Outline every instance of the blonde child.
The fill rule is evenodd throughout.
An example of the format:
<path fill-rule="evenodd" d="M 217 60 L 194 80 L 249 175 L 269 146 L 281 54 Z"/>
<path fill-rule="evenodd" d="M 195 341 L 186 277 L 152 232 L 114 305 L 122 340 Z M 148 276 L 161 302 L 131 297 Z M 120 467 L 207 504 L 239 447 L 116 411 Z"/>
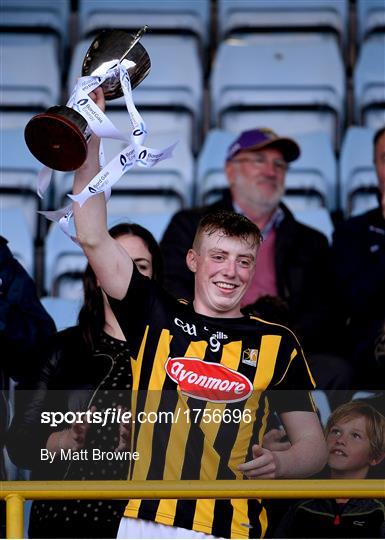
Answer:
<path fill-rule="evenodd" d="M 337 408 L 330 416 L 325 429 L 325 435 L 329 454 L 328 461 L 329 475 L 331 479 L 365 479 L 371 467 L 378 465 L 385 458 L 385 417 L 369 404 L 361 401 L 352 401 Z M 300 502 L 289 510 L 274 533 L 275 538 L 385 538 L 385 507 L 382 501 L 375 499 L 311 499 Z"/>

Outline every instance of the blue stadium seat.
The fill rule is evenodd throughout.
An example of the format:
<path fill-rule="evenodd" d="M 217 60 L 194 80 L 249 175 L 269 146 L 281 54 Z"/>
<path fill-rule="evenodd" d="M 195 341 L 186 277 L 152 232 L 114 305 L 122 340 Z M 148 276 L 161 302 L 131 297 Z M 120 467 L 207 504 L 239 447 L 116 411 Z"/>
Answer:
<path fill-rule="evenodd" d="M 2 73 L 0 80 L 0 100 L 3 108 L 21 108 L 25 110 L 36 111 L 43 110 L 59 103 L 61 92 L 59 66 L 53 36 L 43 34 L 39 35 L 31 34 L 4 34 L 0 34 L 0 44 L 3 58 Z"/>
<path fill-rule="evenodd" d="M 22 128 L 15 128 L 13 129 L 3 129 L 0 139 L 0 153 L 1 157 L 0 168 L 1 181 L 0 186 L 0 195 L 2 208 L 9 208 L 16 207 L 22 209 L 29 226 L 30 233 L 34 238 L 38 237 L 39 216 L 36 212 L 42 208 L 42 200 L 38 197 L 36 192 L 37 186 L 37 177 L 38 173 L 42 167 L 41 163 L 35 159 L 28 149 L 25 142 Z"/>
<path fill-rule="evenodd" d="M 143 212 L 139 213 L 134 213 L 122 216 L 112 215 L 109 212 L 108 227 L 110 228 L 120 223 L 137 223 L 151 232 L 157 242 L 160 242 L 164 232 L 173 215 L 173 212 L 155 213 L 148 213 Z"/>
<path fill-rule="evenodd" d="M 227 149 L 235 138 L 234 134 L 220 129 L 213 129 L 207 133 L 201 150 L 198 156 L 197 163 L 197 180 L 196 193 L 197 203 L 201 205 L 205 204 L 209 204 L 219 198 L 221 192 L 229 186 L 224 173 L 224 167 Z"/>
<path fill-rule="evenodd" d="M 295 137 L 301 148 L 301 157 L 291 164 L 287 173 L 285 202 L 294 210 L 326 207 L 331 211 L 336 208 L 337 175 L 336 170 L 336 163 L 330 140 L 325 133 L 311 133 Z M 197 170 L 197 195 L 198 203 L 209 203 L 216 199 L 224 188 L 229 187 L 224 172 L 224 164 L 227 148 L 234 139 L 234 134 L 220 130 L 211 130 L 206 137 L 202 150 L 198 157 Z"/>
<path fill-rule="evenodd" d="M 14 129 L 20 129 L 24 130 L 26 125 L 34 114 L 29 111 L 17 110 L 9 109 L 11 110 L 1 110 L 1 130 Z"/>
<path fill-rule="evenodd" d="M 15 257 L 29 274 L 32 278 L 34 275 L 34 257 L 33 238 L 24 214 L 20 207 L 6 208 L 1 204 L 0 223 L 0 235 L 4 237 L 9 241 L 8 246 Z"/>
<path fill-rule="evenodd" d="M 385 125 L 385 33 L 382 35 L 374 36 L 362 44 L 356 64 L 354 72 L 354 102 L 355 122 L 374 129 L 378 129 Z"/>
<path fill-rule="evenodd" d="M 195 46 L 191 41 L 179 36 L 157 36 L 145 35 L 141 42 L 148 52 L 151 59 L 151 70 L 149 74 L 133 93 L 134 102 L 140 112 L 146 114 L 149 122 L 148 128 L 152 131 L 153 119 L 164 126 L 168 126 L 169 116 L 179 125 L 178 131 L 184 131 L 183 138 L 191 140 L 195 149 L 198 145 L 202 121 L 203 79 L 201 62 Z M 68 81 L 68 93 L 70 93 L 81 72 L 82 62 L 92 40 L 88 39 L 77 44 L 71 62 Z M 118 108 L 126 110 L 124 99 L 120 98 L 107 103 L 109 109 Z M 160 131 L 159 127 L 154 131 Z"/>
<path fill-rule="evenodd" d="M 329 134 L 335 146 L 338 146 L 345 115 L 345 77 L 341 53 L 333 37 L 315 35 L 297 36 L 274 35 L 264 36 L 259 35 L 249 40 L 230 40 L 219 45 L 211 74 L 211 92 L 212 122 L 229 131 L 238 132 L 256 125 L 270 127 L 280 133 L 284 132 L 292 135 L 314 131 L 323 131 Z"/>
<path fill-rule="evenodd" d="M 94 34 L 104 28 L 126 28 L 136 30 L 145 25 L 149 25 L 149 31 L 160 31 L 166 33 L 180 33 L 185 36 L 190 34 L 198 37 L 205 44 L 209 39 L 210 0 L 184 0 L 180 2 L 173 0 L 130 0 L 125 2 L 121 0 L 111 0 L 104 2 L 97 0 L 79 0 L 79 22 L 80 36 L 82 37 Z"/>
<path fill-rule="evenodd" d="M 46 0 L 2 0 L 0 4 L 0 10 L 1 24 L 3 31 L 12 32 L 29 32 L 45 34 L 49 33 L 56 35 L 59 39 L 58 56 L 62 61 L 65 47 L 68 46 L 69 36 L 70 0 L 62 0 L 58 1 Z"/>
<path fill-rule="evenodd" d="M 87 262 L 86 258 L 81 248 L 62 232 L 60 228 L 57 224 L 52 224 L 48 233 L 45 239 L 44 282 L 45 289 L 48 295 L 63 298 L 70 299 L 81 300 L 83 296 L 82 275 L 85 269 Z"/>
<path fill-rule="evenodd" d="M 320 132 L 314 132 L 303 135 L 297 135 L 295 138 L 301 149 L 301 155 L 297 160 L 290 164 L 286 179 L 286 191 L 284 200 L 292 210 L 303 210 L 305 211 L 311 207 L 318 210 L 325 208 L 331 211 L 337 210 L 337 164 L 330 138 L 326 133 Z"/>
<path fill-rule="evenodd" d="M 359 214 L 371 208 L 377 207 L 378 203 L 376 195 L 378 183 L 373 161 L 373 139 L 374 131 L 369 128 L 354 126 L 347 129 L 342 146 L 339 164 L 340 186 L 340 203 L 346 217 Z"/>
<path fill-rule="evenodd" d="M 148 133 L 147 139 L 150 140 L 152 136 L 168 136 L 170 141 L 180 140 L 190 148 L 193 148 L 193 144 L 191 126 L 191 117 L 187 115 L 181 115 L 179 111 L 166 110 L 155 111 L 147 110 L 143 110 L 139 107 L 140 113 L 147 127 Z M 123 132 L 127 132 L 128 127 L 127 122 L 128 117 L 126 109 L 109 108 L 108 113 L 108 118 L 113 122 L 115 126 Z"/>
<path fill-rule="evenodd" d="M 272 30 L 289 31 L 300 31 L 333 32 L 337 34 L 342 42 L 346 42 L 348 31 L 348 0 L 313 0 L 309 1 L 299 0 L 253 0 L 218 0 L 218 32 L 220 39 L 232 36 L 255 31 L 268 32 Z"/>
<path fill-rule="evenodd" d="M 77 324 L 77 320 L 81 304 L 80 300 L 46 296 L 41 298 L 41 302 L 54 321 L 58 332 L 60 331 Z"/>
<path fill-rule="evenodd" d="M 356 0 L 357 26 L 357 40 L 360 45 L 368 36 L 378 32 L 385 32 L 385 4 L 384 0 Z"/>

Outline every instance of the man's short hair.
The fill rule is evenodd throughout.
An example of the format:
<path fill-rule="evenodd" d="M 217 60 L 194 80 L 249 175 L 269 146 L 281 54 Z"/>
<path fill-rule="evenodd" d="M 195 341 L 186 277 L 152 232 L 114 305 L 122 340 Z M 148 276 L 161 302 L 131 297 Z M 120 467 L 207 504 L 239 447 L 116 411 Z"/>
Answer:
<path fill-rule="evenodd" d="M 262 236 L 258 227 L 246 217 L 231 211 L 220 210 L 220 211 L 210 213 L 202 218 L 198 226 L 195 236 L 193 246 L 196 247 L 202 235 L 205 234 L 209 236 L 220 231 L 224 237 L 233 237 L 238 238 L 249 244 L 253 248 L 258 248 L 262 241 Z"/>
<path fill-rule="evenodd" d="M 356 400 L 343 404 L 333 411 L 328 420 L 325 429 L 325 434 L 327 437 L 332 427 L 342 421 L 347 421 L 358 416 L 363 416 L 366 421 L 366 430 L 370 442 L 371 452 L 371 456 L 373 459 L 377 459 L 385 453 L 385 417 L 376 409 L 366 402 Z"/>
<path fill-rule="evenodd" d="M 374 148 L 376 147 L 377 143 L 380 138 L 385 132 L 385 126 L 377 130 L 373 137 L 373 144 Z"/>

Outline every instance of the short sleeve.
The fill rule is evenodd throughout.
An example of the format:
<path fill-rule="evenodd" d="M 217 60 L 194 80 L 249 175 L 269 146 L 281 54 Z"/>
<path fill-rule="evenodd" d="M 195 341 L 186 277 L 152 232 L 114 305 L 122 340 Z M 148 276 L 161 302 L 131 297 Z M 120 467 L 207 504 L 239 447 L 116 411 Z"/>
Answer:
<path fill-rule="evenodd" d="M 133 274 L 126 295 L 121 301 L 108 296 L 108 300 L 112 310 L 122 330 L 132 352 L 134 356 L 140 345 L 141 340 L 150 317 L 152 306 L 156 297 L 156 287 L 154 282 L 140 273 L 134 265 Z"/>

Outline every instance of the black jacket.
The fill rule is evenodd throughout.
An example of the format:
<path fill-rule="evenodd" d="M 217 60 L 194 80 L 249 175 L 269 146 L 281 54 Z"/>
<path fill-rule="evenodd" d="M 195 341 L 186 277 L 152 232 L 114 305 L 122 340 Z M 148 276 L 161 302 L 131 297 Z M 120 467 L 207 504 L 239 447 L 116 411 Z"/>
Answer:
<path fill-rule="evenodd" d="M 85 412 L 93 406 L 100 412 L 130 406 L 132 379 L 130 354 L 127 343 L 113 338 L 102 332 L 92 351 L 86 349 L 79 326 L 55 334 L 40 355 L 45 358 L 38 378 L 17 390 L 16 411 L 7 439 L 7 448 L 12 461 L 21 467 L 32 469 L 32 479 L 39 480 L 92 480 L 127 479 L 129 461 L 120 458 L 103 460 L 93 457 L 94 450 L 109 451 L 116 449 L 119 441 L 120 422 L 105 418 L 107 424 L 90 422 L 84 447 L 85 462 L 75 456 L 64 457 L 58 451 L 52 464 L 42 458 L 40 449 L 46 449 L 46 442 L 51 433 L 68 428 L 72 421 L 62 422 L 56 413 Z M 124 500 L 108 501 L 107 500 L 33 501 L 29 524 L 29 538 L 116 538 L 119 522 L 126 504 Z M 56 426 L 52 426 L 52 414 L 49 423 L 42 423 L 42 412 L 55 414 Z"/>
<path fill-rule="evenodd" d="M 310 499 L 298 503 L 290 509 L 274 532 L 274 538 L 385 538 L 385 508 L 382 501 L 375 499 L 352 499 L 339 508 L 335 500 L 325 499 Z"/>
<path fill-rule="evenodd" d="M 1 353 L 0 366 L 0 480 L 6 477 L 2 457 L 2 451 L 8 419 L 7 401 L 4 391 L 8 389 L 10 376 L 17 381 L 30 377 L 38 368 L 38 363 L 32 354 L 33 348 L 44 342 L 48 336 L 55 332 L 55 324 L 40 302 L 37 295 L 34 282 L 25 270 L 13 256 L 7 245 L 7 240 L 0 235 L 0 349 Z"/>
<path fill-rule="evenodd" d="M 331 336 L 329 291 L 330 283 L 330 253 L 326 237 L 317 231 L 296 221 L 285 205 L 280 204 L 285 216 L 277 230 L 275 252 L 277 283 L 279 296 L 288 303 L 293 328 L 299 337 L 306 352 L 320 352 L 330 349 Z M 187 251 L 191 247 L 199 221 L 207 213 L 223 209 L 233 210 L 230 191 L 226 190 L 221 200 L 209 206 L 181 211 L 174 215 L 164 234 L 161 243 L 165 264 L 165 287 L 178 298 L 192 299 L 194 292 L 193 274 L 188 270 L 185 260 Z"/>
<path fill-rule="evenodd" d="M 374 366 L 374 351 L 376 338 L 380 337 L 385 321 L 385 220 L 382 215 L 380 208 L 349 219 L 338 227 L 335 231 L 333 239 L 333 258 L 337 293 L 341 319 L 345 325 L 344 346 L 356 368 L 365 367 L 360 376 L 365 374 L 370 363 Z"/>
<path fill-rule="evenodd" d="M 107 351 L 98 353 L 98 358 L 88 352 L 82 343 L 79 327 L 72 327 L 54 335 L 40 353 L 46 360 L 40 371 L 39 378 L 20 385 L 16 393 L 16 410 L 11 426 L 8 432 L 6 445 L 11 460 L 19 467 L 33 470 L 33 479 L 62 479 L 67 466 L 60 462 L 49 465 L 40 460 L 40 450 L 45 447 L 47 439 L 52 432 L 63 430 L 63 423 L 54 428 L 41 422 L 41 412 L 46 411 L 56 411 L 64 413 L 68 411 L 86 411 L 99 384 L 108 373 L 112 366 L 112 361 Z"/>

